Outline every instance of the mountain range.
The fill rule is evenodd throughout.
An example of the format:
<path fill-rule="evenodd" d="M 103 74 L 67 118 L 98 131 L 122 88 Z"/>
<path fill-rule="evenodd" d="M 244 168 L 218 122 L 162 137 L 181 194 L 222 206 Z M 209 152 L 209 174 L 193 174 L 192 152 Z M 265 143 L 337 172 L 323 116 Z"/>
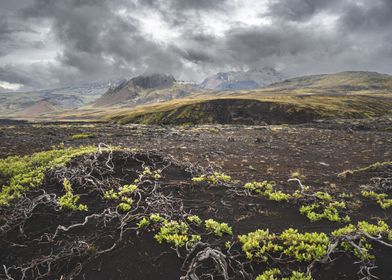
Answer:
<path fill-rule="evenodd" d="M 63 110 L 79 108 L 87 104 L 94 102 L 111 87 L 118 85 L 121 81 L 117 80 L 115 81 L 107 81 L 84 84 L 51 89 L 47 89 L 30 92 L 10 92 L 0 93 L 0 116 L 34 117 L 40 115 Z"/>
<path fill-rule="evenodd" d="M 26 93 L 0 93 L 0 116 L 7 118 L 38 119 L 77 119 L 106 120 L 124 123 L 135 122 L 151 124 L 158 123 L 214 123 L 301 122 L 321 118 L 328 118 L 333 116 L 354 118 L 387 115 L 392 115 L 392 76 L 375 72 L 355 71 L 342 72 L 333 74 L 313 75 L 284 79 L 282 74 L 272 68 L 264 68 L 260 70 L 229 72 L 221 72 L 206 78 L 201 84 L 178 82 L 172 75 L 155 73 L 137 76 L 127 80 L 121 80 L 110 83 L 106 82 Z"/>

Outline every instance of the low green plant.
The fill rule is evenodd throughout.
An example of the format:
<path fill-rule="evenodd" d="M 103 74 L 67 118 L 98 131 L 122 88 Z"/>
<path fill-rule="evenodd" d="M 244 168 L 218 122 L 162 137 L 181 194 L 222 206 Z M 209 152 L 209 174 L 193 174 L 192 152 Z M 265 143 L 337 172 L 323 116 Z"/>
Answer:
<path fill-rule="evenodd" d="M 392 166 L 392 162 L 377 162 L 365 167 L 352 170 L 346 170 L 338 174 L 338 177 L 346 178 L 347 176 L 351 176 L 358 173 L 366 172 L 376 170 L 380 168 L 391 166 Z"/>
<path fill-rule="evenodd" d="M 150 221 L 145 217 L 143 217 L 137 224 L 137 228 L 141 229 L 146 227 L 150 225 Z"/>
<path fill-rule="evenodd" d="M 192 180 L 193 183 L 201 183 L 205 182 L 214 185 L 216 185 L 228 183 L 231 181 L 231 176 L 225 174 L 221 172 L 214 172 L 214 173 L 210 175 L 206 175 L 204 174 L 200 176 L 196 177 L 193 177 Z"/>
<path fill-rule="evenodd" d="M 121 202 L 118 205 L 118 209 L 122 212 L 128 212 L 131 210 L 133 202 L 132 198 L 128 196 L 132 194 L 138 189 L 138 186 L 133 184 L 128 184 L 130 185 L 124 185 L 117 193 L 114 189 L 110 189 L 104 192 L 104 199 L 109 200 L 119 200 L 120 198 Z"/>
<path fill-rule="evenodd" d="M 374 255 L 372 253 L 372 246 L 371 242 L 375 240 L 381 240 L 383 239 L 387 241 L 381 241 L 385 244 L 392 241 L 392 230 L 385 222 L 380 220 L 377 224 L 371 224 L 366 221 L 362 221 L 358 222 L 356 226 L 351 224 L 344 227 L 336 230 L 331 233 L 333 237 L 341 239 L 339 245 L 339 247 L 348 253 L 352 253 L 355 256 L 363 260 L 369 260 L 374 259 Z"/>
<path fill-rule="evenodd" d="M 188 227 L 184 222 L 170 221 L 165 220 L 159 230 L 157 234 L 154 235 L 154 238 L 159 242 L 157 243 L 161 243 L 164 241 L 175 246 L 176 247 L 182 247 L 190 240 L 188 236 Z M 193 243 L 195 240 L 195 238 L 193 238 Z"/>
<path fill-rule="evenodd" d="M 135 192 L 138 188 L 138 186 L 133 184 L 128 184 L 130 185 L 124 185 L 118 193 L 119 196 L 122 196 L 126 194 L 131 194 Z"/>
<path fill-rule="evenodd" d="M 280 270 L 277 268 L 272 268 L 274 269 L 270 269 L 261 274 L 262 275 L 257 276 L 255 280 L 278 280 L 277 276 L 281 274 Z"/>
<path fill-rule="evenodd" d="M 311 275 L 302 272 L 296 271 L 292 271 L 291 274 L 292 272 L 291 276 L 287 277 L 283 277 L 281 278 L 277 276 L 281 275 L 281 273 L 280 269 L 276 268 L 274 268 L 264 272 L 264 273 L 258 276 L 257 276 L 255 280 L 280 280 L 278 279 L 285 280 L 311 280 L 313 279 Z"/>
<path fill-rule="evenodd" d="M 125 212 L 129 212 L 131 210 L 133 202 L 132 198 L 126 197 L 121 197 L 121 203 L 119 203 L 118 208 L 120 211 Z"/>
<path fill-rule="evenodd" d="M 347 215 L 343 217 L 340 212 L 342 209 L 346 209 L 346 203 L 343 201 L 336 201 L 330 202 L 331 198 L 327 196 L 322 202 L 318 202 L 307 205 L 302 205 L 300 208 L 300 213 L 304 215 L 312 222 L 318 221 L 322 219 L 326 219 L 330 221 L 337 222 L 349 222 L 351 218 Z"/>
<path fill-rule="evenodd" d="M 324 192 L 318 191 L 320 192 L 317 192 L 314 194 L 317 198 L 327 202 L 332 201 L 332 197 L 329 193 L 325 192 Z"/>
<path fill-rule="evenodd" d="M 274 233 L 270 233 L 268 229 L 264 230 L 259 229 L 254 232 L 238 236 L 239 240 L 242 245 L 242 249 L 245 253 L 247 258 L 252 260 L 256 259 L 257 260 L 268 261 L 269 256 L 273 253 L 289 257 L 299 262 L 310 261 L 321 259 L 326 254 L 329 243 L 329 237 L 324 233 L 319 233 L 315 232 L 311 233 L 299 233 L 298 230 L 290 228 L 286 230 L 279 235 L 275 235 Z"/>
<path fill-rule="evenodd" d="M 182 221 L 168 220 L 163 217 L 157 213 L 153 213 L 148 217 L 143 217 L 137 224 L 137 228 L 141 229 L 144 228 L 150 227 L 152 231 L 157 232 L 153 237 L 161 244 L 163 241 L 176 247 L 182 247 L 187 244 L 192 246 L 201 240 L 201 236 L 197 234 L 190 234 L 188 225 Z M 196 216 L 187 216 L 190 217 L 198 217 Z"/>
<path fill-rule="evenodd" d="M 247 258 L 252 260 L 253 259 L 261 259 L 265 261 L 269 260 L 266 253 L 279 252 L 283 250 L 283 247 L 276 242 L 277 238 L 274 233 L 270 233 L 268 229 L 265 230 L 260 229 L 249 233 L 245 235 L 239 235 L 238 238 L 242 245 L 242 249 L 245 253 Z"/>
<path fill-rule="evenodd" d="M 313 277 L 311 275 L 301 272 L 296 271 L 292 271 L 292 275 L 289 277 L 285 277 L 281 279 L 283 280 L 313 280 Z"/>
<path fill-rule="evenodd" d="M 75 139 L 74 140 L 78 139 L 82 139 L 91 138 L 95 136 L 92 134 L 80 133 L 82 134 L 75 134 L 71 136 L 71 139 Z"/>
<path fill-rule="evenodd" d="M 73 190 L 71 184 L 68 179 L 65 178 L 63 182 L 63 186 L 66 193 L 58 199 L 58 203 L 60 207 L 62 210 L 81 211 L 88 211 L 88 209 L 87 205 L 81 204 L 77 204 L 77 203 L 80 199 L 80 195 L 75 195 L 73 194 Z"/>
<path fill-rule="evenodd" d="M 166 219 L 160 216 L 160 214 L 159 214 L 154 213 L 150 215 L 149 218 L 151 222 L 155 223 L 164 222 Z"/>
<path fill-rule="evenodd" d="M 388 198 L 388 194 L 382 193 L 377 193 L 373 191 L 362 191 L 361 194 L 364 197 L 369 198 L 376 201 L 377 204 L 383 209 L 387 209 L 390 207 L 392 207 L 392 199 L 390 199 Z"/>
<path fill-rule="evenodd" d="M 0 160 L 0 183 L 1 187 L 0 196 L 0 206 L 8 205 L 11 201 L 20 197 L 31 188 L 36 188 L 40 186 L 44 180 L 45 174 L 48 170 L 65 165 L 73 158 L 85 154 L 97 152 L 97 148 L 92 146 L 85 146 L 85 147 L 57 149 L 35 153 L 30 156 L 11 156 Z"/>
<path fill-rule="evenodd" d="M 192 223 L 194 223 L 198 225 L 201 225 L 202 223 L 202 221 L 200 217 L 196 215 L 191 215 L 187 217 L 187 220 Z"/>
<path fill-rule="evenodd" d="M 232 235 L 232 228 L 226 223 L 220 223 L 212 219 L 207 219 L 209 220 L 205 220 L 205 224 L 204 224 L 207 231 L 209 231 L 220 237 L 223 236 L 224 233 L 230 235 Z"/>
<path fill-rule="evenodd" d="M 286 230 L 280 235 L 280 239 L 283 241 L 284 247 L 283 253 L 288 256 L 292 256 L 295 260 L 300 262 L 305 261 L 309 261 L 318 260 L 326 255 L 329 243 L 329 237 L 324 233 L 311 232 L 300 233 L 295 229 L 290 228 Z"/>
<path fill-rule="evenodd" d="M 276 183 L 265 180 L 266 181 L 259 182 L 255 181 L 246 183 L 244 187 L 252 192 L 263 196 L 270 200 L 277 201 L 286 201 L 290 199 L 292 195 L 284 193 L 281 191 L 275 191 L 274 188 L 275 184 Z"/>
<path fill-rule="evenodd" d="M 117 192 L 112 189 L 110 189 L 104 192 L 104 199 L 109 200 L 115 200 L 119 198 L 119 196 Z"/>
<path fill-rule="evenodd" d="M 149 167 L 147 165 L 147 168 L 146 166 L 142 172 L 142 176 L 145 177 L 150 177 L 154 179 L 154 180 L 158 180 L 161 179 L 162 175 L 161 174 L 161 170 L 153 170 Z"/>

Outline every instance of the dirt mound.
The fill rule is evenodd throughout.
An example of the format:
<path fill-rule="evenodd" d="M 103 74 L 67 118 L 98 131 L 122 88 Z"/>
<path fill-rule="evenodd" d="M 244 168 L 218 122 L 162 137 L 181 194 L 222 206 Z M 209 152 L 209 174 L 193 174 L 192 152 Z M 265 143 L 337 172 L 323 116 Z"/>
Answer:
<path fill-rule="evenodd" d="M 218 99 L 184 105 L 174 109 L 165 111 L 141 114 L 125 120 L 118 119 L 121 122 L 132 123 L 155 124 L 266 124 L 293 124 L 310 122 L 320 116 L 318 111 L 314 109 L 293 104 L 274 102 L 264 102 L 248 99 Z M 115 116 L 112 120 L 116 120 Z"/>

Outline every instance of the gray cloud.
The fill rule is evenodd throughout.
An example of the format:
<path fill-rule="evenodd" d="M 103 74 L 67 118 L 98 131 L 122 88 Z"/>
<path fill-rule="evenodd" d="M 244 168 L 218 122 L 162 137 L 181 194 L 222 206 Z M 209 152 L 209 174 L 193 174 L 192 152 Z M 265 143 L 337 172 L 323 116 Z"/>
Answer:
<path fill-rule="evenodd" d="M 322 11 L 327 11 L 335 9 L 337 5 L 345 1 L 333 0 L 328 1 L 322 0 L 271 0 L 268 11 L 265 15 L 270 16 L 274 18 L 280 18 L 285 20 L 294 21 L 302 21 L 309 20 L 309 18 Z"/>
<path fill-rule="evenodd" d="M 392 2 L 388 0 L 367 1 L 363 0 L 266 0 L 258 5 L 251 1 L 218 0 L 214 1 L 198 0 L 50 0 L 17 1 L 5 0 L 0 6 L 5 15 L 0 18 L 0 81 L 23 84 L 27 87 L 34 88 L 105 79 L 130 77 L 144 72 L 169 72 L 182 79 L 201 79 L 206 75 L 216 71 L 255 68 L 266 66 L 278 67 L 290 75 L 296 75 L 347 70 L 371 70 L 392 73 Z M 15 52 L 23 53 L 27 45 L 31 54 L 35 50 L 41 54 L 47 50 L 49 58 L 31 59 L 26 50 L 26 58 L 18 56 L 15 63 Z M 248 5 L 259 18 L 248 22 L 249 11 L 239 12 Z"/>

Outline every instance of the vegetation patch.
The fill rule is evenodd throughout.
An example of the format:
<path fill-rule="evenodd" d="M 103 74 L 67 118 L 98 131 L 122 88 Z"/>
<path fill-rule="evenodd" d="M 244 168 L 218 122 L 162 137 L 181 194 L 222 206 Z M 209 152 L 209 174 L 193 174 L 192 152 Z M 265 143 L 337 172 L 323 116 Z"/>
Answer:
<path fill-rule="evenodd" d="M 387 209 L 391 207 L 392 207 L 392 199 L 388 198 L 389 197 L 388 194 L 382 193 L 377 193 L 373 191 L 363 191 L 361 192 L 362 196 L 373 200 L 383 209 Z"/>
<path fill-rule="evenodd" d="M 93 134 L 81 133 L 79 134 L 75 134 L 71 136 L 71 139 L 78 140 L 76 139 L 80 139 L 93 138 L 94 136 Z"/>
<path fill-rule="evenodd" d="M 300 188 L 286 193 L 278 190 L 274 182 L 267 180 L 253 180 L 244 184 L 223 173 L 188 164 L 180 164 L 171 158 L 166 158 L 154 153 L 140 153 L 125 149 L 83 147 L 53 150 L 26 157 L 5 158 L 1 166 L 3 189 L 22 173 L 34 172 L 39 167 L 43 178 L 32 186 L 28 184 L 18 197 L 13 197 L 0 207 L 0 235 L 7 241 L 2 243 L 0 255 L 4 264 L 0 276 L 26 279 L 47 278 L 64 276 L 70 279 L 91 278 L 100 271 L 92 268 L 108 265 L 107 271 L 114 271 L 123 260 L 126 278 L 139 272 L 133 264 L 146 262 L 151 265 L 136 277 L 147 275 L 151 269 L 157 271 L 154 275 L 159 275 L 166 266 L 173 279 L 259 279 L 310 280 L 342 256 L 350 256 L 363 277 L 372 277 L 379 257 L 379 249 L 388 250 L 392 247 L 392 231 L 387 220 L 374 222 L 360 220 L 354 215 L 352 224 L 327 226 L 318 222 L 323 219 L 348 223 L 351 219 L 344 213 L 350 210 L 350 202 L 360 196 L 349 193 L 314 191 L 312 187 L 304 186 L 297 175 L 289 180 L 298 182 Z M 259 218 L 261 211 L 269 207 L 286 219 L 290 219 L 290 225 L 282 219 L 277 224 L 268 224 L 271 217 Z M 368 192 L 367 197 L 377 199 L 390 199 L 377 193 Z M 302 218 L 300 213 L 307 216 L 309 220 Z M 10 247 L 6 244 L 20 244 Z M 207 187 L 194 187 L 202 184 Z M 195 177 L 191 174 L 202 174 Z"/>
<path fill-rule="evenodd" d="M 45 172 L 51 169 L 65 165 L 73 158 L 85 154 L 97 152 L 98 148 L 91 146 L 84 146 L 86 147 L 74 148 L 57 149 L 36 153 L 30 156 L 13 156 L 0 160 L 0 183 L 2 186 L 0 194 L 0 206 L 8 205 L 13 200 L 19 198 L 30 189 L 41 186 L 45 177 Z"/>
<path fill-rule="evenodd" d="M 313 279 L 311 275 L 302 272 L 296 271 L 292 271 L 290 276 L 286 277 L 281 277 L 281 273 L 280 269 L 276 268 L 274 268 L 268 270 L 256 277 L 256 280 L 304 280 L 311 280 Z"/>
<path fill-rule="evenodd" d="M 65 178 L 63 182 L 64 190 L 66 191 L 65 195 L 61 196 L 58 201 L 58 203 L 61 209 L 63 209 L 75 211 L 87 211 L 88 209 L 87 205 L 81 204 L 77 204 L 80 198 L 80 196 L 78 195 L 74 195 L 73 192 L 72 187 L 68 179 Z"/>

